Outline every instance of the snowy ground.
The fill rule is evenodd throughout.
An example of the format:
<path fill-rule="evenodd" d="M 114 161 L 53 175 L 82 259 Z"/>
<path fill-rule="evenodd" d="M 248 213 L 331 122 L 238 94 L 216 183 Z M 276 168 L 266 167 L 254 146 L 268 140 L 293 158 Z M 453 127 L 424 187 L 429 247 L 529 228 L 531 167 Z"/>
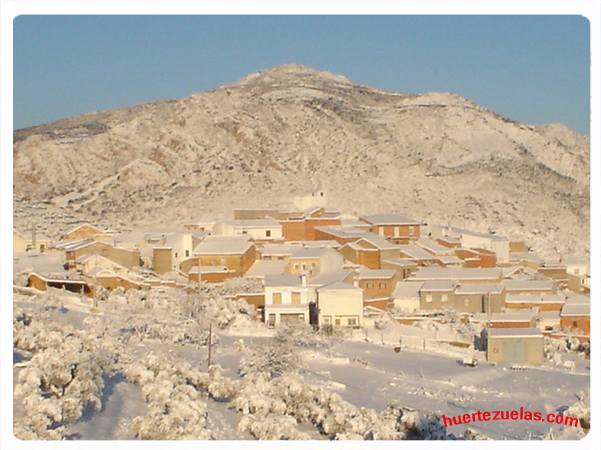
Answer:
<path fill-rule="evenodd" d="M 463 367 L 458 361 L 465 350 L 452 348 L 430 348 L 426 352 L 403 348 L 398 354 L 389 342 L 364 342 L 355 335 L 352 340 L 343 336 L 320 338 L 320 345 L 295 348 L 294 353 L 299 358 L 297 370 L 306 385 L 337 394 L 352 405 L 383 412 L 392 399 L 423 414 L 437 413 L 449 416 L 478 410 L 518 409 L 522 406 L 528 410 L 545 412 L 556 411 L 574 404 L 578 400 L 576 394 L 589 391 L 589 362 L 574 353 L 563 356 L 576 362 L 574 371 L 557 368 L 549 362 L 542 367 L 516 371 L 503 365 L 495 366 L 482 361 L 476 368 Z M 66 425 L 66 436 L 71 439 L 97 439 L 136 438 L 126 425 L 136 417 L 146 415 L 149 407 L 140 386 L 127 379 L 123 372 L 114 370 L 103 375 L 104 385 L 100 397 L 102 407 L 98 410 L 86 408 L 79 419 Z M 147 320 L 165 315 L 147 304 L 137 310 L 134 305 L 112 297 L 94 309 L 89 300 L 70 295 L 58 295 L 49 300 L 47 295 L 26 296 L 18 294 L 15 298 L 15 306 L 28 313 L 34 318 L 46 314 L 56 326 L 71 326 L 80 330 L 89 327 L 88 317 L 108 318 L 103 327 L 121 327 L 137 314 Z M 229 326 L 214 329 L 213 364 L 220 366 L 226 380 L 243 381 L 239 371 L 244 358 L 248 358 L 252 351 L 274 343 L 273 332 L 261 324 L 236 320 Z M 132 362 L 141 361 L 150 353 L 160 354 L 171 361 L 187 361 L 194 370 L 207 372 L 208 346 L 177 343 L 160 336 L 129 342 L 124 353 Z M 253 439 L 252 435 L 243 427 L 239 427 L 243 414 L 232 407 L 232 402 L 208 397 L 206 401 L 206 426 L 213 439 Z M 541 439 L 549 430 L 549 424 L 534 422 L 505 421 L 470 424 L 470 428 L 492 439 Z M 327 439 L 319 429 L 302 422 L 297 429 L 312 439 Z M 15 384 L 23 362 L 29 358 L 26 352 L 15 351 Z M 24 414 L 22 399 L 15 397 L 15 419 Z M 455 426 L 447 430 L 458 436 L 465 431 L 466 426 Z M 45 312 L 46 302 L 53 304 L 50 310 Z M 561 427 L 555 426 L 554 433 L 561 432 Z"/>

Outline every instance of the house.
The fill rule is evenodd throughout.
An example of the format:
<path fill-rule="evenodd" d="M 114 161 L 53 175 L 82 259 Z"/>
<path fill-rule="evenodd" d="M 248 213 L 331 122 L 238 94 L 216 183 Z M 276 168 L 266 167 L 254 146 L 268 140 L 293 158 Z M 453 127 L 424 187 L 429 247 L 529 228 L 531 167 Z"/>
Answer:
<path fill-rule="evenodd" d="M 506 296 L 504 286 L 498 283 L 487 284 L 477 283 L 478 284 L 468 283 L 457 286 L 453 294 L 454 308 L 456 311 L 470 313 L 499 313 L 505 306 L 505 302 Z"/>
<path fill-rule="evenodd" d="M 590 336 L 590 305 L 586 304 L 566 304 L 562 309 L 560 313 L 560 326 L 563 331 L 577 333 L 586 336 Z"/>
<path fill-rule="evenodd" d="M 317 231 L 317 228 L 328 226 L 336 226 L 341 224 L 340 214 L 335 211 L 326 211 L 322 206 L 308 211 L 301 211 L 294 215 L 291 215 L 284 219 L 279 220 L 282 227 L 282 233 L 286 241 L 294 241 L 313 240 L 330 239 L 321 237 Z"/>
<path fill-rule="evenodd" d="M 363 291 L 359 288 L 347 283 L 341 282 L 337 282 L 323 286 L 317 289 L 317 299 L 318 321 L 320 327 L 349 327 L 353 328 L 362 326 L 363 312 Z"/>
<path fill-rule="evenodd" d="M 103 229 L 89 223 L 82 223 L 69 230 L 63 235 L 62 240 L 67 241 L 75 241 L 85 239 L 92 239 L 103 242 L 112 243 L 114 236 L 114 231 Z"/>
<path fill-rule="evenodd" d="M 428 238 L 421 238 L 414 243 L 425 250 L 429 253 L 436 256 L 441 256 L 445 255 L 447 256 L 454 255 L 454 249 L 447 246 L 442 245 L 438 242 L 432 239 Z"/>
<path fill-rule="evenodd" d="M 265 276 L 264 284 L 265 294 L 264 321 L 271 327 L 276 326 L 282 323 L 289 324 L 293 324 L 297 323 L 306 324 L 310 324 L 310 304 L 315 303 L 315 290 L 307 286 L 307 280 L 306 276 L 300 276 L 285 274 L 283 275 L 271 275 Z"/>
<path fill-rule="evenodd" d="M 343 256 L 336 250 L 329 248 L 315 248 L 299 247 L 288 259 L 288 263 L 287 272 L 291 274 L 314 276 L 321 272 L 327 272 L 342 269 L 344 261 Z"/>
<path fill-rule="evenodd" d="M 399 246 L 391 243 L 384 238 L 380 236 L 370 233 L 353 242 L 343 245 L 339 250 L 347 260 L 359 265 L 372 269 L 380 269 L 383 260 L 387 260 L 394 259 L 399 257 Z"/>
<path fill-rule="evenodd" d="M 506 364 L 526 364 L 538 366 L 543 364 L 544 360 L 544 337 L 539 329 L 532 327 L 526 328 L 488 328 L 485 333 L 487 345 L 487 361 L 492 362 Z"/>
<path fill-rule="evenodd" d="M 93 273 L 93 280 L 98 284 L 108 290 L 111 291 L 117 288 L 121 288 L 126 291 L 130 289 L 146 290 L 150 288 L 150 285 L 146 283 L 129 276 L 129 274 L 116 272 L 108 269 L 99 269 Z"/>
<path fill-rule="evenodd" d="M 77 241 L 71 241 L 58 245 L 57 248 L 64 250 L 65 254 L 66 264 L 70 267 L 75 267 L 77 260 L 86 255 L 96 254 L 104 257 L 120 265 L 130 269 L 140 267 L 141 263 L 140 250 L 120 247 L 115 246 L 89 238 Z"/>
<path fill-rule="evenodd" d="M 467 268 L 480 267 L 497 267 L 497 257 L 495 253 L 489 250 L 478 248 L 473 248 L 469 249 L 465 248 L 455 248 L 454 251 L 456 256 L 462 260 L 462 265 Z"/>
<path fill-rule="evenodd" d="M 445 267 L 466 267 L 464 260 L 454 255 L 437 255 L 434 262 L 439 265 Z M 475 267 L 481 267 L 480 265 Z"/>
<path fill-rule="evenodd" d="M 424 283 L 419 281 L 399 281 L 396 286 L 392 294 L 394 309 L 404 312 L 417 312 L 420 308 L 420 291 Z"/>
<path fill-rule="evenodd" d="M 583 292 L 587 293 L 590 292 L 590 268 L 588 258 L 570 257 L 564 257 L 562 261 L 566 268 L 567 288 L 575 292 Z"/>
<path fill-rule="evenodd" d="M 452 231 L 458 234 L 461 242 L 461 246 L 465 248 L 478 248 L 488 250 L 494 252 L 499 263 L 508 263 L 510 254 L 509 240 L 505 237 L 490 233 L 483 233 L 462 229 L 456 228 Z"/>
<path fill-rule="evenodd" d="M 354 271 L 350 269 L 343 269 L 345 268 L 327 272 L 322 272 L 317 275 L 313 277 L 308 278 L 307 282 L 308 286 L 316 289 L 317 288 L 327 285 L 340 282 L 349 283 L 353 283 Z"/>
<path fill-rule="evenodd" d="M 391 259 L 385 259 L 381 261 L 380 265 L 382 269 L 391 269 L 397 271 L 398 279 L 402 280 L 407 278 L 411 276 L 417 269 L 418 265 L 412 260 L 405 258 L 395 258 Z"/>
<path fill-rule="evenodd" d="M 13 229 L 13 253 L 20 253 L 28 251 L 34 251 L 43 253 L 52 246 L 52 241 L 47 237 L 33 232 L 30 238 L 15 229 Z"/>
<path fill-rule="evenodd" d="M 196 234 L 191 232 L 162 232 L 160 233 L 150 233 L 145 235 L 144 240 L 144 251 L 150 247 L 152 250 L 152 266 L 155 272 L 161 274 L 180 270 L 180 266 L 184 260 L 191 258 L 193 250 L 202 240 L 195 238 Z"/>
<path fill-rule="evenodd" d="M 553 294 L 557 292 L 553 280 L 547 279 L 523 280 L 509 280 L 505 279 L 502 282 L 508 295 L 545 294 Z"/>
<path fill-rule="evenodd" d="M 509 259 L 510 263 L 514 265 L 518 265 L 530 268 L 536 270 L 544 264 L 544 260 L 533 252 L 528 251 L 526 252 L 511 252 Z"/>
<path fill-rule="evenodd" d="M 522 311 L 498 312 L 491 313 L 493 314 L 482 313 L 483 318 L 482 319 L 487 322 L 489 328 L 530 328 L 537 327 L 537 314 L 532 310 L 524 310 Z"/>
<path fill-rule="evenodd" d="M 419 292 L 420 296 L 420 310 L 425 310 L 454 309 L 455 305 L 454 298 L 455 283 L 450 280 L 424 280 Z"/>
<path fill-rule="evenodd" d="M 363 228 L 359 227 L 335 226 L 329 225 L 331 226 L 319 226 L 315 228 L 315 232 L 316 240 L 333 240 L 337 242 L 342 246 L 348 243 L 354 242 L 362 237 L 370 235 L 369 231 Z"/>
<path fill-rule="evenodd" d="M 95 293 L 95 288 L 86 281 L 79 278 L 65 278 L 64 275 L 43 275 L 32 272 L 28 277 L 27 286 L 40 290 L 46 290 L 50 287 L 58 289 L 63 289 L 67 291 L 79 294 L 84 294 L 89 297 L 94 297 Z"/>
<path fill-rule="evenodd" d="M 417 271 L 411 276 L 410 280 L 418 281 L 439 280 L 448 280 L 463 284 L 481 283 L 484 284 L 494 284 L 500 282 L 503 274 L 501 268 L 464 268 L 427 266 L 429 267 L 419 267 Z"/>
<path fill-rule="evenodd" d="M 455 248 L 460 248 L 461 246 L 461 241 L 458 237 L 446 236 L 440 236 L 435 239 L 435 242 L 442 246 L 454 249 Z"/>
<path fill-rule="evenodd" d="M 266 242 L 283 241 L 283 232 L 282 225 L 275 219 L 269 217 L 261 219 L 237 219 L 224 221 L 217 224 L 214 230 L 214 235 L 229 236 L 242 236 L 246 235 L 258 242 Z"/>
<path fill-rule="evenodd" d="M 380 235 L 394 243 L 401 244 L 407 244 L 418 240 L 420 237 L 421 222 L 415 220 L 400 214 L 372 214 L 360 217 L 360 220 L 370 225 L 370 232 Z"/>
<path fill-rule="evenodd" d="M 193 266 L 188 273 L 188 281 L 195 283 L 202 282 L 200 281 L 211 283 L 220 283 L 225 281 L 228 279 L 238 277 L 237 273 L 225 266 L 213 265 L 215 266 Z"/>
<path fill-rule="evenodd" d="M 284 274 L 288 266 L 287 261 L 281 260 L 256 260 L 249 270 L 248 270 L 244 276 L 246 278 L 251 278 L 263 280 L 267 275 L 277 275 Z"/>
<path fill-rule="evenodd" d="M 397 274 L 395 270 L 387 269 L 360 269 L 355 276 L 355 285 L 363 290 L 365 297 L 369 299 L 380 298 L 390 298 L 397 284 Z"/>
<path fill-rule="evenodd" d="M 207 236 L 213 234 L 213 231 L 216 224 L 214 221 L 206 220 L 201 220 L 196 222 L 191 223 L 187 223 L 183 225 L 183 229 L 188 232 L 201 232 L 206 233 Z"/>
<path fill-rule="evenodd" d="M 235 272 L 236 276 L 243 276 L 250 268 L 256 260 L 256 248 L 253 242 L 246 236 L 233 236 L 229 237 L 221 236 L 207 236 L 194 250 L 193 255 L 197 260 L 197 266 L 224 266 Z"/>
<path fill-rule="evenodd" d="M 545 262 L 542 266 L 537 269 L 537 272 L 544 277 L 554 280 L 556 287 L 563 289 L 568 287 L 568 279 L 567 268 L 564 264 L 560 263 L 552 262 Z"/>
<path fill-rule="evenodd" d="M 258 255 L 260 259 L 267 260 L 287 260 L 294 252 L 298 250 L 299 246 L 298 245 L 280 244 L 264 244 L 258 248 Z"/>
<path fill-rule="evenodd" d="M 552 311 L 559 312 L 566 302 L 565 296 L 561 294 L 507 294 L 505 302 L 505 306 L 507 310 L 516 310 L 537 308 L 540 312 Z"/>
<path fill-rule="evenodd" d="M 438 265 L 438 257 L 426 250 L 421 246 L 414 244 L 402 244 L 404 245 L 399 245 L 398 249 L 401 258 L 413 261 L 417 266 Z"/>

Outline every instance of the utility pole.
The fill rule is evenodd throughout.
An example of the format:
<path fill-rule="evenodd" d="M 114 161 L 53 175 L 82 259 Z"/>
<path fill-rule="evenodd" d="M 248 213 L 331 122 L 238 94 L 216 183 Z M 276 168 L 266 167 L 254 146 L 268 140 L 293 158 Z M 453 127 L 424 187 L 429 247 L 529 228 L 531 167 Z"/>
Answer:
<path fill-rule="evenodd" d="M 209 322 L 209 329 L 208 348 L 208 368 L 209 370 L 212 364 L 212 322 L 213 321 Z"/>

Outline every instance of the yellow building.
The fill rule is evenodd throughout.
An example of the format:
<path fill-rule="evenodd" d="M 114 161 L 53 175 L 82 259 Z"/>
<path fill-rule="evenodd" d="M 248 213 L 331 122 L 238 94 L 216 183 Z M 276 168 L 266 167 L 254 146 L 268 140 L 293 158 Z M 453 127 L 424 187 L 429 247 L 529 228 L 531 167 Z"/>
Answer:
<path fill-rule="evenodd" d="M 317 289 L 317 302 L 319 327 L 361 327 L 363 318 L 363 291 L 359 288 L 344 282 L 337 282 Z"/>

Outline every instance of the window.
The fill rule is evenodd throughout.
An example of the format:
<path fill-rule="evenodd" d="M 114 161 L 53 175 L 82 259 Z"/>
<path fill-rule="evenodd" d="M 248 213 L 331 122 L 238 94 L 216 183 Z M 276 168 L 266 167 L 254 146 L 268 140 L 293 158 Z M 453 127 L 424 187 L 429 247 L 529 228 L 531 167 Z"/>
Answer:
<path fill-rule="evenodd" d="M 431 294 L 427 294 L 426 297 L 426 302 L 432 302 L 432 296 Z"/>
<path fill-rule="evenodd" d="M 448 300 L 448 295 L 446 294 L 442 294 L 441 297 L 441 301 L 443 302 L 447 302 Z"/>
<path fill-rule="evenodd" d="M 273 327 L 275 324 L 276 319 L 276 315 L 274 314 L 269 314 L 268 323 L 269 326 Z"/>
<path fill-rule="evenodd" d="M 273 293 L 272 296 L 273 304 L 278 305 L 282 304 L 281 303 L 282 298 L 281 297 L 281 293 Z"/>
<path fill-rule="evenodd" d="M 265 233 L 266 237 L 271 237 L 271 230 L 266 230 Z"/>
<path fill-rule="evenodd" d="M 578 323 L 575 319 L 573 322 L 573 328 L 578 328 Z"/>
<path fill-rule="evenodd" d="M 355 318 L 349 318 L 347 322 L 349 326 L 356 326 L 357 324 L 357 319 Z"/>
<path fill-rule="evenodd" d="M 341 322 L 340 318 L 336 318 L 335 320 L 335 324 L 336 326 L 340 326 Z"/>
<path fill-rule="evenodd" d="M 373 288 L 373 283 L 369 282 L 366 283 L 366 288 L 369 289 Z"/>
<path fill-rule="evenodd" d="M 387 283 L 383 282 L 380 282 L 379 284 L 379 288 L 381 289 L 385 289 L 387 287 Z"/>
<path fill-rule="evenodd" d="M 293 292 L 292 295 L 292 304 L 293 304 L 297 305 L 301 303 L 300 301 L 301 299 L 301 294 L 298 292 Z"/>
<path fill-rule="evenodd" d="M 249 234 L 248 233 L 248 231 L 246 230 L 242 230 L 242 234 L 245 235 Z"/>
<path fill-rule="evenodd" d="M 190 252 L 189 250 L 185 250 L 185 256 L 188 257 L 190 256 Z"/>

